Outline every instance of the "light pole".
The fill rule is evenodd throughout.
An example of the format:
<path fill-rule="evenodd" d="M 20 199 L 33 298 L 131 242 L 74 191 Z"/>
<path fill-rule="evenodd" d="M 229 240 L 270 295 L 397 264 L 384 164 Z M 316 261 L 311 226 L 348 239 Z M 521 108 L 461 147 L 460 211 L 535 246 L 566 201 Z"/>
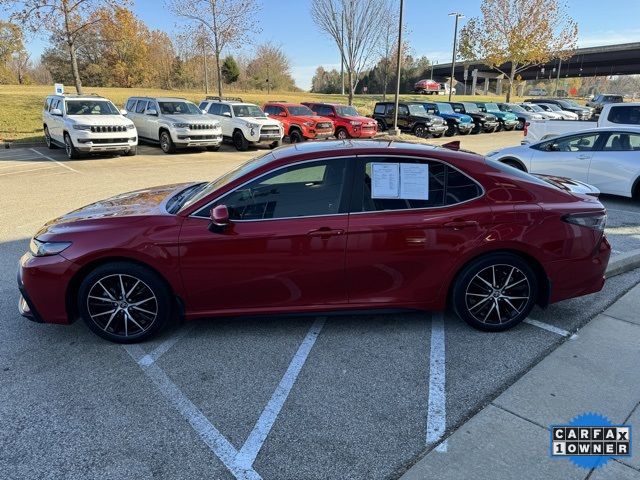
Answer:
<path fill-rule="evenodd" d="M 433 80 L 433 75 L 434 63 L 431 63 L 431 72 L 430 79 Z"/>
<path fill-rule="evenodd" d="M 398 117 L 399 99 L 400 85 L 401 81 L 400 77 L 401 73 L 401 63 L 402 41 L 403 12 L 403 6 L 404 0 L 400 0 L 399 22 L 398 33 L 398 45 L 397 58 L 396 73 L 397 79 L 395 97 L 394 120 L 393 124 L 394 130 L 394 135 L 400 135 L 400 131 L 397 123 Z"/>
<path fill-rule="evenodd" d="M 452 63 L 450 83 L 450 87 L 449 91 L 448 100 L 451 101 L 451 98 L 453 86 L 453 81 L 455 69 L 455 65 L 457 44 L 457 37 L 458 23 L 459 19 L 464 17 L 464 15 L 458 12 L 453 12 L 448 15 L 451 16 L 455 16 L 455 22 L 453 44 Z"/>

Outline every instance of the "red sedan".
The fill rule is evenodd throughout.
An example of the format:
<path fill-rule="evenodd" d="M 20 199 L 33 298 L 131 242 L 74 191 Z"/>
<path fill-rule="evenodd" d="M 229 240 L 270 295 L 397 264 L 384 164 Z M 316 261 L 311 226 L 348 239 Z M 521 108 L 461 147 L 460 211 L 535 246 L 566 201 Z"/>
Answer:
<path fill-rule="evenodd" d="M 300 144 L 271 151 L 212 182 L 165 186 L 123 194 L 76 210 L 45 225 L 31 241 L 30 251 L 19 262 L 20 312 L 34 321 L 67 324 L 80 316 L 95 333 L 114 342 L 136 342 L 153 336 L 174 315 L 189 319 L 218 316 L 395 308 L 439 310 L 450 304 L 458 315 L 474 327 L 498 332 L 523 321 L 535 304 L 543 305 L 601 290 L 611 248 L 603 232 L 607 213 L 597 198 L 558 187 L 558 179 L 549 182 L 476 155 L 423 145 L 366 141 Z"/>

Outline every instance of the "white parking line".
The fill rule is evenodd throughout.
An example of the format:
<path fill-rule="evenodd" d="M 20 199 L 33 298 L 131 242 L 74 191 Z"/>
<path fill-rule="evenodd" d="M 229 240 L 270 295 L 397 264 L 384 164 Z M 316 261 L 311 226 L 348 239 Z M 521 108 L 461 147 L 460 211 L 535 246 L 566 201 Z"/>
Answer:
<path fill-rule="evenodd" d="M 446 429 L 445 362 L 445 336 L 443 315 L 441 311 L 432 314 L 431 342 L 429 373 L 429 387 L 427 417 L 427 423 L 426 442 L 427 446 L 437 443 L 442 437 Z M 446 441 L 437 447 L 437 451 L 446 453 L 447 447 Z"/>
<path fill-rule="evenodd" d="M 562 336 L 572 339 L 576 338 L 577 336 L 576 334 L 572 334 L 568 331 L 557 327 L 550 324 L 546 323 L 530 318 L 526 318 L 523 322 Z"/>
<path fill-rule="evenodd" d="M 67 169 L 76 173 L 82 173 L 80 172 L 49 156 L 45 155 L 33 148 L 29 149 L 38 155 L 63 167 Z"/>
<path fill-rule="evenodd" d="M 314 322 L 290 363 L 288 368 L 246 441 L 239 452 L 236 460 L 247 467 L 252 466 L 288 396 L 316 340 L 326 321 L 326 317 L 320 317 Z"/>
<path fill-rule="evenodd" d="M 176 343 L 190 330 L 190 325 L 186 326 L 183 326 L 181 330 L 176 332 L 163 342 L 159 345 L 150 353 L 146 354 L 137 361 L 138 364 L 143 367 L 148 366 L 154 363 L 172 347 Z"/>
<path fill-rule="evenodd" d="M 4 176 L 20 174 L 37 171 L 55 168 L 56 167 L 50 166 L 51 167 L 43 166 L 42 167 L 25 170 L 14 171 L 12 172 L 0 173 L 0 176 Z"/>
<path fill-rule="evenodd" d="M 193 404 L 171 380 L 157 364 L 153 363 L 147 366 L 141 367 L 146 376 L 152 380 L 163 395 L 188 422 L 212 451 L 238 480 L 261 480 L 260 475 L 251 468 L 247 468 L 238 464 L 236 460 L 237 452 L 233 445 L 215 428 L 201 411 Z M 139 345 L 124 345 L 125 349 L 134 360 L 138 363 L 145 353 Z"/>
<path fill-rule="evenodd" d="M 231 443 L 182 392 L 156 363 L 158 358 L 172 347 L 187 330 L 176 336 L 163 342 L 150 353 L 146 353 L 139 345 L 122 345 L 126 351 L 169 402 L 189 423 L 211 450 L 222 462 L 237 480 L 261 480 L 261 476 L 253 469 L 253 464 L 288 396 L 312 348 L 326 321 L 326 317 L 319 317 L 312 325 L 291 361 L 279 384 L 241 449 L 237 451 Z"/>

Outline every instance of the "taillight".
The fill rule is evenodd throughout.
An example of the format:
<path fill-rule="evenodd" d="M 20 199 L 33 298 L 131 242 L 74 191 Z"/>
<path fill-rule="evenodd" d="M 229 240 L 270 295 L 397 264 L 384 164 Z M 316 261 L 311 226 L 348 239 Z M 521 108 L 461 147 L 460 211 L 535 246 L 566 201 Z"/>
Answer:
<path fill-rule="evenodd" d="M 599 213 L 589 213 L 569 214 L 562 217 L 562 220 L 568 223 L 585 227 L 600 231 L 604 231 L 607 219 L 607 214 L 603 212 Z"/>
<path fill-rule="evenodd" d="M 523 131 L 524 136 L 527 136 L 528 128 L 528 127 L 530 124 L 530 122 L 526 121 L 524 126 Z"/>

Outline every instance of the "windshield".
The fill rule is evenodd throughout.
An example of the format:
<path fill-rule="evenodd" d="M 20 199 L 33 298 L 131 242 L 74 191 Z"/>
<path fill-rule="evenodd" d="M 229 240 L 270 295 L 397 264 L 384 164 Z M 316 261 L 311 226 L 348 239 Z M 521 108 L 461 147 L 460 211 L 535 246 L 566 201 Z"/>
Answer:
<path fill-rule="evenodd" d="M 175 114 L 180 115 L 202 115 L 202 111 L 194 104 L 190 102 L 184 101 L 159 101 L 158 104 L 159 104 L 160 112 L 165 115 L 171 115 Z"/>
<path fill-rule="evenodd" d="M 66 101 L 66 109 L 67 115 L 118 115 L 119 113 L 118 109 L 110 102 L 105 100 L 75 100 L 73 101 Z"/>
<path fill-rule="evenodd" d="M 479 108 L 475 104 L 467 102 L 463 102 L 463 104 L 467 113 L 480 113 L 480 112 Z"/>
<path fill-rule="evenodd" d="M 584 107 L 578 104 L 578 103 L 573 100 L 563 100 L 564 102 L 565 103 L 575 107 L 579 107 L 582 108 Z"/>
<path fill-rule="evenodd" d="M 427 116 L 427 113 L 424 106 L 423 105 L 415 104 L 408 104 L 409 113 L 412 115 L 417 116 Z"/>
<path fill-rule="evenodd" d="M 527 105 L 523 107 L 526 108 L 535 112 L 544 112 L 545 110 L 539 106 L 534 104 L 530 104 L 532 105 Z"/>
<path fill-rule="evenodd" d="M 519 113 L 526 112 L 526 111 L 523 107 L 519 105 L 509 104 L 508 107 L 511 112 L 515 112 Z"/>
<path fill-rule="evenodd" d="M 485 103 L 485 105 L 484 105 L 487 111 L 501 111 L 496 103 Z"/>
<path fill-rule="evenodd" d="M 264 117 L 266 116 L 262 110 L 258 106 L 254 105 L 233 105 L 233 111 L 235 117 Z"/>
<path fill-rule="evenodd" d="M 359 114 L 355 108 L 351 106 L 335 106 L 338 115 L 341 116 L 359 116 Z"/>
<path fill-rule="evenodd" d="M 562 109 L 556 105 L 554 104 L 545 104 L 550 110 L 555 111 L 562 111 Z"/>
<path fill-rule="evenodd" d="M 313 111 L 307 107 L 305 106 L 293 106 L 291 107 L 287 107 L 290 115 L 295 116 L 313 116 L 315 115 Z"/>
<path fill-rule="evenodd" d="M 255 170 L 273 160 L 274 158 L 272 152 L 267 152 L 267 153 L 252 159 L 233 170 L 211 182 L 205 184 L 199 189 L 195 190 L 191 196 L 182 202 L 182 209 L 187 208 L 213 192 L 250 172 Z"/>
<path fill-rule="evenodd" d="M 455 113 L 453 110 L 452 106 L 449 104 L 448 104 L 441 103 L 437 104 L 438 111 L 441 113 L 446 113 L 451 114 Z"/>

